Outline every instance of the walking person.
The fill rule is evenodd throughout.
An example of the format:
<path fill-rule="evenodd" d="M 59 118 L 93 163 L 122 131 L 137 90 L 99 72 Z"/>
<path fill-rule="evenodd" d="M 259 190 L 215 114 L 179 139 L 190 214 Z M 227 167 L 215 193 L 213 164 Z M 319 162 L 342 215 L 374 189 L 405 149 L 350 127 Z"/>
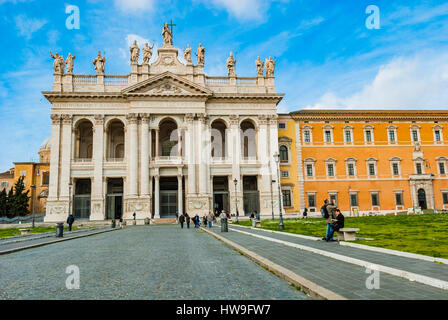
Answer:
<path fill-rule="evenodd" d="M 179 224 L 180 222 L 181 229 L 183 229 L 185 220 L 185 216 L 183 215 L 182 215 L 178 218 Z"/>
<path fill-rule="evenodd" d="M 208 218 L 207 214 L 204 214 L 204 215 L 202 219 L 203 226 L 205 227 L 207 226 Z"/>
<path fill-rule="evenodd" d="M 207 217 L 208 227 L 211 228 L 212 228 L 212 224 L 214 219 L 215 218 L 213 213 L 210 211 L 208 216 Z"/>
<path fill-rule="evenodd" d="M 305 206 L 303 213 L 303 218 L 305 218 L 306 220 L 307 216 L 308 210 Z"/>
<path fill-rule="evenodd" d="M 72 231 L 72 224 L 74 223 L 75 219 L 72 213 L 71 212 L 67 219 L 68 229 L 68 231 Z"/>
<path fill-rule="evenodd" d="M 328 240 L 332 238 L 331 234 L 330 236 L 331 229 L 331 225 L 333 222 L 333 220 L 336 216 L 336 211 L 337 207 L 333 201 L 330 203 L 329 204 L 327 199 L 326 201 L 327 201 L 326 209 L 327 213 L 327 217 L 325 218 L 327 223 L 327 228 L 326 235 L 324 240 L 328 241 Z"/>
<path fill-rule="evenodd" d="M 329 214 L 327 208 L 328 204 L 329 206 L 328 199 L 326 199 L 325 198 L 324 203 L 320 210 L 322 217 L 326 220 L 327 224 L 325 236 L 321 239 L 324 240 L 326 240 L 329 234 L 330 227 L 329 226 L 330 221 L 329 220 Z"/>
<path fill-rule="evenodd" d="M 187 228 L 190 228 L 190 221 L 191 219 L 187 212 L 185 212 L 185 218 L 187 226 Z"/>

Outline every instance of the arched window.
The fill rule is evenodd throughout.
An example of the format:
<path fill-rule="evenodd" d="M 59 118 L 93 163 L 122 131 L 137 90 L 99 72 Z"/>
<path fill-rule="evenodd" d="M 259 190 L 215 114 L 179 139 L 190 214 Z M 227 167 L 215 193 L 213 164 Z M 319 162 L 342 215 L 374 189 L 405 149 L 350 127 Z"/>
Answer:
<path fill-rule="evenodd" d="M 87 120 L 83 120 L 77 124 L 75 132 L 75 158 L 82 159 L 92 159 L 93 145 L 93 126 L 91 122 Z"/>
<path fill-rule="evenodd" d="M 226 132 L 227 128 L 224 122 L 217 120 L 212 123 L 211 128 L 211 156 L 217 158 L 223 157 L 221 158 L 223 158 L 227 156 L 226 139 Z"/>
<path fill-rule="evenodd" d="M 179 136 L 178 135 L 178 130 L 176 122 L 171 119 L 166 119 L 160 123 L 159 128 L 159 155 L 166 157 L 174 157 L 179 156 L 180 149 L 178 145 Z"/>
<path fill-rule="evenodd" d="M 281 147 L 280 145 L 280 161 L 283 162 L 288 162 L 288 149 L 287 147 L 282 145 Z"/>
<path fill-rule="evenodd" d="M 257 148 L 256 140 L 256 136 L 255 127 L 252 122 L 246 120 L 242 122 L 240 127 L 241 145 L 241 149 L 242 157 L 245 158 L 256 158 L 257 154 L 256 153 L 256 146 Z"/>
<path fill-rule="evenodd" d="M 109 123 L 107 130 L 107 159 L 123 159 L 125 156 L 125 152 L 124 129 L 124 124 L 119 120 L 114 120 Z"/>

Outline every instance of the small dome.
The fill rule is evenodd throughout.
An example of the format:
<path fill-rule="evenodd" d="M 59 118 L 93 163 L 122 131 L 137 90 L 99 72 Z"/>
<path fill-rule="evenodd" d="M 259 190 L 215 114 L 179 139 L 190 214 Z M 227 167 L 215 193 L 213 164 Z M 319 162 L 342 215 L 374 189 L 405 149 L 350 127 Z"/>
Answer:
<path fill-rule="evenodd" d="M 50 142 L 50 138 L 47 138 L 42 144 L 40 148 L 40 150 L 45 149 L 50 149 L 51 145 Z"/>

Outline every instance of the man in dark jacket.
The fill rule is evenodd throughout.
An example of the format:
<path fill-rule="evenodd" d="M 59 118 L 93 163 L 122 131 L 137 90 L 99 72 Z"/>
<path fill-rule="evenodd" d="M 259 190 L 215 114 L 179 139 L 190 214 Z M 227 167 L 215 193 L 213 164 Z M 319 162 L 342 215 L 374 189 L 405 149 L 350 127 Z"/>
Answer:
<path fill-rule="evenodd" d="M 72 231 L 72 224 L 74 223 L 75 219 L 72 213 L 68 216 L 67 221 L 68 227 L 68 231 Z"/>
<path fill-rule="evenodd" d="M 183 230 L 183 226 L 185 221 L 185 217 L 184 215 L 180 215 L 178 219 L 181 227 Z"/>
<path fill-rule="evenodd" d="M 190 228 L 190 219 L 191 219 L 189 215 L 187 215 L 189 214 L 185 212 L 184 216 L 185 214 L 185 216 L 187 227 L 188 228 Z"/>
<path fill-rule="evenodd" d="M 335 218 L 330 220 L 333 222 L 330 225 L 330 230 L 329 235 L 327 239 L 327 241 L 335 241 L 333 238 L 333 236 L 334 232 L 344 228 L 344 217 L 342 213 L 341 213 L 339 209 L 336 209 L 335 212 Z"/>

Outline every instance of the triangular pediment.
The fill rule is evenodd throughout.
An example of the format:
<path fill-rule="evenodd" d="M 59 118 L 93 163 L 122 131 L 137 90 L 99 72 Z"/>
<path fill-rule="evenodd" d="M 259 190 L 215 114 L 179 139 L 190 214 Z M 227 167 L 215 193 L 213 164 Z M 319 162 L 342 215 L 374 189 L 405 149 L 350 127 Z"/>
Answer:
<path fill-rule="evenodd" d="M 165 95 L 168 96 L 208 96 L 212 95 L 212 91 L 202 86 L 181 77 L 170 72 L 165 72 L 161 74 L 135 84 L 122 90 L 122 95 L 155 96 Z"/>

